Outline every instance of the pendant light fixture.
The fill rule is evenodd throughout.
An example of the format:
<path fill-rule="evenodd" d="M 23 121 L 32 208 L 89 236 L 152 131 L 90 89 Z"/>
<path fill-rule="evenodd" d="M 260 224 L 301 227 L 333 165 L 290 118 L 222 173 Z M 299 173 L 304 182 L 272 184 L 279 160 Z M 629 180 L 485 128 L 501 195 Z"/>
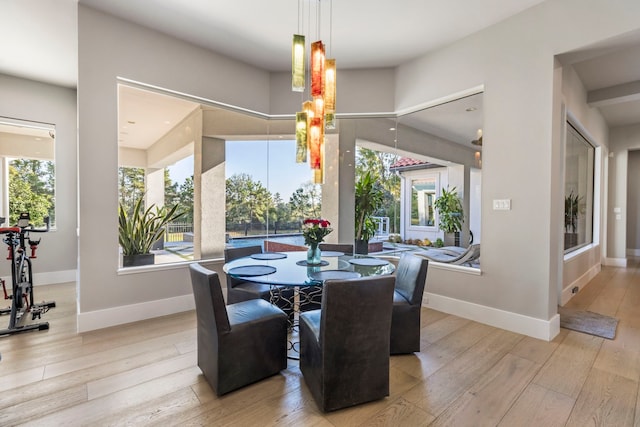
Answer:
<path fill-rule="evenodd" d="M 305 87 L 305 35 L 295 34 L 293 35 L 292 54 L 292 90 L 296 92 L 303 92 Z"/>
<path fill-rule="evenodd" d="M 310 44 L 310 55 L 309 68 L 310 82 L 309 95 L 312 101 L 305 101 L 302 105 L 302 111 L 296 114 L 296 161 L 300 163 L 309 161 L 310 166 L 314 173 L 314 183 L 319 184 L 324 183 L 324 161 L 325 129 L 335 129 L 336 83 L 336 64 L 335 59 L 326 59 L 324 44 L 320 39 Z M 292 48 L 292 91 L 304 92 L 306 69 L 305 63 L 306 37 L 302 33 L 300 24 L 302 15 L 304 15 L 304 3 L 312 0 L 298 0 L 298 34 L 294 34 Z M 321 0 L 316 0 L 316 32 L 319 39 L 320 33 Z M 331 8 L 330 17 L 332 14 L 332 0 L 329 0 Z M 332 24 L 330 21 L 330 34 Z"/>

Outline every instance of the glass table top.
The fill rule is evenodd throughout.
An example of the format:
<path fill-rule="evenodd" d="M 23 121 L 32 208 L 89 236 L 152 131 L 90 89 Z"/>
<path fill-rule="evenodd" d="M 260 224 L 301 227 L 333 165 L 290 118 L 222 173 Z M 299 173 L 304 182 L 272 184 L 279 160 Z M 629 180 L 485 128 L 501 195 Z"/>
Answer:
<path fill-rule="evenodd" d="M 242 280 L 275 285 L 299 286 L 306 285 L 316 285 L 321 284 L 323 278 L 337 278 L 341 276 L 340 271 L 357 273 L 362 276 L 388 275 L 394 273 L 395 267 L 391 262 L 377 258 L 359 255 L 322 256 L 322 262 L 327 265 L 315 266 L 298 265 L 306 261 L 306 252 L 300 251 L 298 252 L 280 252 L 287 256 L 279 259 L 256 259 L 249 257 L 240 258 L 225 264 L 223 268 L 224 272 Z M 262 275 L 251 275 L 251 269 L 243 269 L 237 270 L 237 267 L 246 267 L 248 266 L 259 266 L 262 271 L 270 273 Z M 344 273 L 345 279 L 357 277 L 355 273 Z M 237 275 L 232 273 L 236 271 L 248 271 L 247 275 Z M 377 260 L 375 261 L 351 262 L 351 260 Z M 318 274 L 320 272 L 329 272 L 333 273 Z"/>

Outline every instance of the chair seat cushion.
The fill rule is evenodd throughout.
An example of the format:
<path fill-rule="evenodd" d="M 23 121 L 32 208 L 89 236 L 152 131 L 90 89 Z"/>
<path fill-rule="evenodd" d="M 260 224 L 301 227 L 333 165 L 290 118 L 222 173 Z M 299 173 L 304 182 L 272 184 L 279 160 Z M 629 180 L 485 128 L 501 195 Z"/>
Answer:
<path fill-rule="evenodd" d="M 259 321 L 264 321 L 265 318 L 281 316 L 285 314 L 282 310 L 262 299 L 254 299 L 226 306 L 231 327 L 243 324 Z"/>

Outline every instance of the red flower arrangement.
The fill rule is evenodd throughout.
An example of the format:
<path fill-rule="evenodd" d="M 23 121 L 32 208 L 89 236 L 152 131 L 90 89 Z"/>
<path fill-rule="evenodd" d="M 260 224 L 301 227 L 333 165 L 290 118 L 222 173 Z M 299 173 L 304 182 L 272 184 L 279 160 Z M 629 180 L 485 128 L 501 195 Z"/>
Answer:
<path fill-rule="evenodd" d="M 310 246 L 316 246 L 323 241 L 324 237 L 333 231 L 330 227 L 330 222 L 324 219 L 305 219 L 303 223 L 302 229 L 304 238 L 306 244 Z"/>

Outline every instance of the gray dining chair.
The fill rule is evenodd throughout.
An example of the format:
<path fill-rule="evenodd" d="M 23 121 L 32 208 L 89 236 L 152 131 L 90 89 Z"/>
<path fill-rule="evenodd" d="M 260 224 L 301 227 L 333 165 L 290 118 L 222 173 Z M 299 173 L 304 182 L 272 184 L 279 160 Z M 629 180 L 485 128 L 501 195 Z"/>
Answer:
<path fill-rule="evenodd" d="M 218 396 L 276 374 L 287 367 L 287 342 L 288 320 L 287 315 L 277 307 L 261 299 L 254 299 L 234 304 L 225 305 L 218 274 L 194 262 L 189 267 L 196 308 L 197 326 L 197 362 L 206 379 Z"/>
<path fill-rule="evenodd" d="M 353 244 L 337 243 L 338 244 L 332 243 L 323 243 L 318 244 L 321 251 L 331 251 L 342 252 L 346 254 L 353 254 Z"/>
<path fill-rule="evenodd" d="M 321 309 L 300 314 L 300 369 L 315 401 L 321 410 L 327 412 L 383 398 L 389 395 L 389 370 L 391 318 L 395 276 L 370 276 L 348 280 L 329 280 L 325 282 Z"/>
<path fill-rule="evenodd" d="M 420 351 L 421 308 L 429 260 L 409 253 L 405 253 L 400 257 L 395 273 L 396 278 L 393 302 L 393 309 L 390 339 L 390 354 L 399 354 L 416 352 Z"/>
<path fill-rule="evenodd" d="M 271 285 L 246 281 L 227 275 L 227 303 L 231 304 L 254 299 L 263 299 L 270 302 L 272 299 L 272 294 L 274 294 L 275 304 L 289 315 L 292 320 L 293 316 L 293 307 L 294 289 L 284 286 L 278 286 L 272 289 Z M 262 253 L 262 245 L 233 248 L 227 248 L 224 250 L 225 264 L 236 259 Z"/>

